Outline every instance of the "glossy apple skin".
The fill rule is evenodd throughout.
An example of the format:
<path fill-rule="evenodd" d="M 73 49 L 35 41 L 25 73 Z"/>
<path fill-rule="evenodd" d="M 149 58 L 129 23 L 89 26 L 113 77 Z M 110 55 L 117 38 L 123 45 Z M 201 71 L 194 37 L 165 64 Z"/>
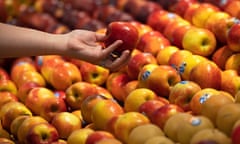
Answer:
<path fill-rule="evenodd" d="M 239 22 L 234 24 L 233 24 L 231 28 L 229 29 L 227 37 L 227 42 L 228 46 L 232 51 L 236 52 L 240 52 L 240 44 L 239 40 L 240 36 L 239 34 L 240 30 L 240 24 Z"/>
<path fill-rule="evenodd" d="M 119 55 L 125 50 L 129 50 L 131 51 L 136 47 L 138 39 L 138 31 L 136 27 L 135 27 L 131 24 L 127 22 L 120 22 L 116 21 L 118 22 L 113 22 L 108 25 L 106 33 L 106 38 L 104 42 L 107 47 L 117 40 L 122 40 L 122 45 L 116 49 L 113 53 L 117 55 Z"/>

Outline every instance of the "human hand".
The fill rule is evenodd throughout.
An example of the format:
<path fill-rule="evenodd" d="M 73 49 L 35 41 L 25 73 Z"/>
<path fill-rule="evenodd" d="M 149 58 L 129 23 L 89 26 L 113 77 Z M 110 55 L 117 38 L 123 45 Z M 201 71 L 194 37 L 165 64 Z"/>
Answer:
<path fill-rule="evenodd" d="M 112 52 L 122 44 L 122 41 L 120 40 L 115 41 L 114 43 L 104 49 L 101 43 L 105 38 L 105 35 L 90 31 L 84 30 L 73 30 L 73 31 L 64 35 L 66 46 L 65 55 L 75 58 L 77 58 L 91 63 L 100 65 L 112 71 L 115 71 L 126 65 L 130 57 L 130 51 L 127 50 L 122 53 L 120 57 L 113 57 Z"/>

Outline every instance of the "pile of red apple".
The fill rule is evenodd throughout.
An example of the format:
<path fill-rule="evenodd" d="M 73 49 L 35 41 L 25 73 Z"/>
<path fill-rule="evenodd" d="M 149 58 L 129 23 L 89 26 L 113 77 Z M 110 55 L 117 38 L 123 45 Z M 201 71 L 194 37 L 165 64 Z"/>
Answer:
<path fill-rule="evenodd" d="M 80 60 L 56 55 L 48 55 L 32 57 L 23 57 L 12 59 L 2 59 L 0 70 L 0 143 L 19 144 L 155 144 L 163 143 L 172 144 L 240 144 L 240 25 L 239 19 L 240 1 L 236 0 L 115 0 L 37 0 L 15 1 L 0 0 L 0 22 L 8 23 L 28 27 L 51 33 L 64 33 L 74 29 L 85 29 L 107 34 L 107 40 L 103 42 L 106 46 L 118 39 L 122 39 L 123 45 L 113 53 L 118 55 L 125 49 L 131 50 L 131 58 L 126 66 L 117 71 L 113 72 L 103 67 Z"/>

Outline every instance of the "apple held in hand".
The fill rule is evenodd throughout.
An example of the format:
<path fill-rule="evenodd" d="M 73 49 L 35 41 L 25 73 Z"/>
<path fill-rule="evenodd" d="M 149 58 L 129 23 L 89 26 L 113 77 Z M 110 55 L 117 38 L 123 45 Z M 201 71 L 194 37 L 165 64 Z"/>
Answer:
<path fill-rule="evenodd" d="M 129 50 L 131 51 L 136 47 L 138 40 L 139 36 L 137 28 L 133 26 L 133 25 L 128 22 L 125 22 L 117 21 L 115 22 L 111 22 L 107 27 L 106 35 L 107 35 L 105 40 L 104 42 L 106 46 L 107 46 L 111 45 L 114 41 L 118 40 L 122 40 L 123 42 L 121 46 L 116 49 L 113 53 L 114 54 L 118 56 L 122 54 L 121 53 L 125 50 Z"/>

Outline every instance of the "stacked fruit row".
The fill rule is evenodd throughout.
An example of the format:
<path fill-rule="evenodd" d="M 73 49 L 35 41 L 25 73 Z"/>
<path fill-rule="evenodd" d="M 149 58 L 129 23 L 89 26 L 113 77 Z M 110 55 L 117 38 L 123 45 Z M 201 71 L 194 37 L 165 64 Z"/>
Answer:
<path fill-rule="evenodd" d="M 127 48 L 131 50 L 131 57 L 126 66 L 115 72 L 110 71 L 103 67 L 80 60 L 56 55 L 50 55 L 31 57 L 24 57 L 8 60 L 3 59 L 1 63 L 0 76 L 0 118 L 1 122 L 0 135 L 0 141 L 7 141 L 13 143 L 30 144 L 34 143 L 71 144 L 153 144 L 161 142 L 169 143 L 192 144 L 214 143 L 223 144 L 240 144 L 240 101 L 239 50 L 240 46 L 238 38 L 239 24 L 236 12 L 239 8 L 235 5 L 240 2 L 236 0 L 228 0 L 221 3 L 209 0 L 202 1 L 190 0 L 114 0 L 30 0 L 22 1 L 0 0 L 0 21 L 32 28 L 51 33 L 65 33 L 73 29 L 86 29 L 108 34 L 108 42 L 104 41 L 106 45 L 117 37 L 123 40 L 123 46 L 118 53 Z M 127 35 L 122 34 L 122 27 L 128 27 Z M 131 41 L 127 36 L 131 35 Z M 111 33 L 107 31 L 111 29 Z"/>

